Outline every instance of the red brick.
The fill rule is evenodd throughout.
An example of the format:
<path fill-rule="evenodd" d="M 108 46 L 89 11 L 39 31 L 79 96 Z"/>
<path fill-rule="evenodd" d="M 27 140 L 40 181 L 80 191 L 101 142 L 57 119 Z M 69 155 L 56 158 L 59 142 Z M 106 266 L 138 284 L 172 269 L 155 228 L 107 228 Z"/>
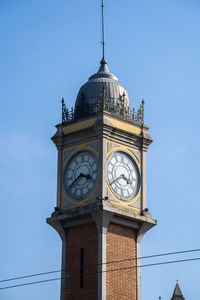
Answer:
<path fill-rule="evenodd" d="M 98 265 L 98 234 L 95 222 L 86 224 L 71 228 L 67 230 L 67 269 L 66 294 L 66 300 L 93 300 L 97 299 L 97 285 L 98 277 L 97 279 Z M 84 284 L 83 288 L 80 288 L 80 250 L 82 247 L 84 250 Z"/>
<path fill-rule="evenodd" d="M 107 233 L 107 245 L 106 249 L 107 253 L 107 260 L 106 293 L 107 295 L 106 300 L 137 300 L 137 278 L 136 259 L 135 261 L 136 253 L 136 234 L 134 229 L 130 228 L 120 225 L 110 223 Z M 119 269 L 115 271 L 110 271 L 115 269 Z M 129 267 L 131 269 L 125 269 Z M 112 262 L 117 261 L 119 262 Z"/>

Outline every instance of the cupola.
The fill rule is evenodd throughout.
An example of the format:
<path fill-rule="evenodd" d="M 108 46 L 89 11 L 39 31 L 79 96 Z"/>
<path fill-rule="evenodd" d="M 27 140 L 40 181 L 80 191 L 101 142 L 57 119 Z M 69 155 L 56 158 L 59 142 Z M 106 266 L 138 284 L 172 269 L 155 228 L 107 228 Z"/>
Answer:
<path fill-rule="evenodd" d="M 111 73 L 110 73 L 107 65 L 107 61 L 103 58 L 99 69 L 97 73 L 91 76 L 87 82 L 81 87 L 78 93 L 75 105 L 75 109 L 78 110 L 78 109 L 82 110 L 83 106 L 87 109 L 90 113 L 95 112 L 96 106 L 98 104 L 103 106 L 105 104 L 111 108 L 110 111 L 114 111 L 118 108 L 124 116 L 130 116 L 130 106 L 128 94 L 124 86 L 120 84 L 117 77 Z"/>

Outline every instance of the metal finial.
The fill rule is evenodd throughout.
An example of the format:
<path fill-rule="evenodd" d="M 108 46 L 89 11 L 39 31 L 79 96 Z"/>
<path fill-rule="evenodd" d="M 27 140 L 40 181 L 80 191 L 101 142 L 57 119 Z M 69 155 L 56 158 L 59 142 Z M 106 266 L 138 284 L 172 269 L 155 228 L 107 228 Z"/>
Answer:
<path fill-rule="evenodd" d="M 65 104 L 64 99 L 63 97 L 61 101 L 62 105 L 62 122 L 63 124 L 65 120 L 66 122 L 66 118 L 68 114 L 68 111 Z"/>
<path fill-rule="evenodd" d="M 103 54 L 102 52 L 103 56 L 102 58 L 104 61 L 105 57 L 105 42 L 104 27 L 104 0 L 102 0 L 102 7 L 101 5 L 102 9 L 102 48 Z"/>

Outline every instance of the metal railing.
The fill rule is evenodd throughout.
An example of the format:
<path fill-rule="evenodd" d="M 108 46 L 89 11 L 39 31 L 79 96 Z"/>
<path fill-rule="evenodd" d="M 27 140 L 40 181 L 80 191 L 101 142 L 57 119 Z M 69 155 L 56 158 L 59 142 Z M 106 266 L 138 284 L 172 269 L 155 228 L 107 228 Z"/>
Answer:
<path fill-rule="evenodd" d="M 67 109 L 63 97 L 62 100 L 62 123 L 66 123 L 64 124 L 75 122 L 83 118 L 87 118 L 92 115 L 94 115 L 100 112 L 106 112 L 123 119 L 140 124 L 140 125 L 144 123 L 144 100 L 142 100 L 142 102 L 138 110 L 136 111 L 133 109 L 132 111 L 127 107 L 123 101 L 116 101 L 116 99 L 104 99 L 104 101 L 100 101 L 100 100 L 96 102 L 90 101 L 91 104 L 86 103 L 83 101 L 81 105 L 74 108 L 72 106 L 71 110 Z"/>

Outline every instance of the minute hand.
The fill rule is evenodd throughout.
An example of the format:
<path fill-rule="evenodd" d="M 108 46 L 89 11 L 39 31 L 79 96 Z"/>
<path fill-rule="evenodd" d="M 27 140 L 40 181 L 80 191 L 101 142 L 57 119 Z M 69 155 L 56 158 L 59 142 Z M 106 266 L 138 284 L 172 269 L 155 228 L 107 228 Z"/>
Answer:
<path fill-rule="evenodd" d="M 79 173 L 79 176 L 70 184 L 69 189 L 76 183 L 76 180 L 77 182 L 79 178 L 83 176 L 82 172 L 80 175 Z"/>
<path fill-rule="evenodd" d="M 113 180 L 110 184 L 111 185 L 115 182 L 124 177 L 124 174 L 121 174 L 120 176 Z"/>

